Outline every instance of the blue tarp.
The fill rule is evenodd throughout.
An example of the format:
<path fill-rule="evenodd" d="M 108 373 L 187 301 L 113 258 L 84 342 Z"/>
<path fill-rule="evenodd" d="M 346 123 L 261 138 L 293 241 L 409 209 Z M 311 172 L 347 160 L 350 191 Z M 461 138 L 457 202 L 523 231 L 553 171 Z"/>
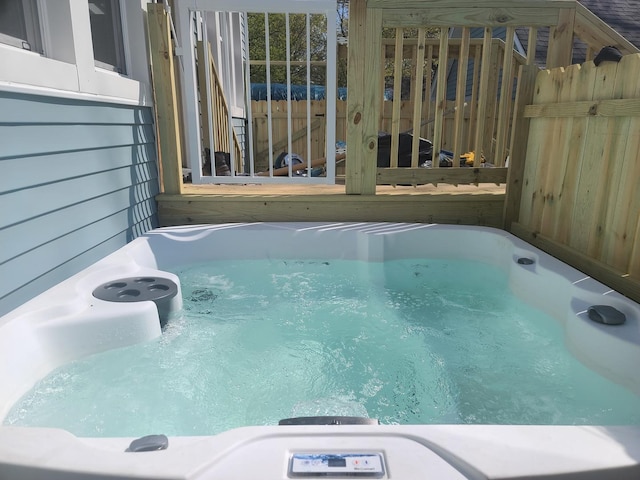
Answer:
<path fill-rule="evenodd" d="M 267 84 L 261 83 L 256 84 L 251 84 L 251 100 L 267 101 Z M 287 100 L 287 84 L 271 84 L 271 100 Z M 296 101 L 303 100 L 307 100 L 307 86 L 303 85 L 291 85 L 291 99 Z M 326 95 L 326 90 L 324 86 L 310 85 L 310 100 L 324 100 Z M 341 87 L 337 89 L 337 98 L 340 100 L 346 100 L 346 87 Z"/>

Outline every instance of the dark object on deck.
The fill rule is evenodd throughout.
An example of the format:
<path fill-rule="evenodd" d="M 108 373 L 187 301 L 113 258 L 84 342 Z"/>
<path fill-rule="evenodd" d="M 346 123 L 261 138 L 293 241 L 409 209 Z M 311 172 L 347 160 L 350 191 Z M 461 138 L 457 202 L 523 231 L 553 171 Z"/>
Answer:
<path fill-rule="evenodd" d="M 130 447 L 125 451 L 130 452 L 142 452 L 163 450 L 168 448 L 168 438 L 164 435 L 150 435 L 139 438 L 131 442 Z"/>
<path fill-rule="evenodd" d="M 612 46 L 606 46 L 601 49 L 594 59 L 594 63 L 597 67 L 604 61 L 609 61 L 618 62 L 622 59 L 622 55 L 620 51 L 616 47 Z"/>
<path fill-rule="evenodd" d="M 595 322 L 607 325 L 621 325 L 625 323 L 626 317 L 622 312 L 608 305 L 595 305 L 588 308 L 588 315 L 591 320 Z"/>
<path fill-rule="evenodd" d="M 380 131 L 378 138 L 377 167 L 390 167 L 392 135 Z M 409 133 L 399 133 L 398 164 L 399 167 L 411 167 L 411 162 L 413 135 Z M 428 140 L 421 138 L 419 140 L 418 165 L 423 166 L 427 161 L 432 161 L 433 149 L 433 144 Z"/>
<path fill-rule="evenodd" d="M 226 152 L 216 151 L 214 154 L 215 176 L 230 176 L 231 174 L 230 168 L 231 168 L 230 154 Z M 211 156 L 209 148 L 205 148 L 205 159 L 202 170 L 204 176 L 211 176 L 213 173 L 211 167 Z"/>
<path fill-rule="evenodd" d="M 346 416 L 312 416 L 310 417 L 297 417 L 280 420 L 278 425 L 379 425 L 379 420 L 364 417 Z"/>

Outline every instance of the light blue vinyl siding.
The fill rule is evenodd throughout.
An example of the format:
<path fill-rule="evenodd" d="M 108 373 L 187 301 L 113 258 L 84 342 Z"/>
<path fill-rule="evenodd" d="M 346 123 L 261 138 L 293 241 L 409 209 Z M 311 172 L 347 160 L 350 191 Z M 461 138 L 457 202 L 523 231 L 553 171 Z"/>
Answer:
<path fill-rule="evenodd" d="M 148 108 L 0 92 L 0 316 L 115 250 L 157 225 L 157 210 L 154 197 L 158 192 L 157 162 L 152 111 Z"/>

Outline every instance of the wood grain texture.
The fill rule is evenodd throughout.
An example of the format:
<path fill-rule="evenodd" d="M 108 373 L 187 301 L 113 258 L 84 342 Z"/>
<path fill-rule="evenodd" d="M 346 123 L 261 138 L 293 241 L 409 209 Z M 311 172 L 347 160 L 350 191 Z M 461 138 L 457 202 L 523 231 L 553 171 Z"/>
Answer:
<path fill-rule="evenodd" d="M 147 22 L 150 44 L 152 68 L 152 77 L 155 96 L 156 116 L 158 125 L 158 129 L 162 184 L 164 191 L 172 193 L 180 193 L 182 186 L 182 152 L 178 110 L 176 84 L 174 72 L 173 47 L 167 13 L 162 4 L 149 4 L 147 12 Z"/>
<path fill-rule="evenodd" d="M 383 27 L 419 27 L 423 26 L 442 27 L 456 26 L 469 27 L 531 26 L 538 27 L 546 27 L 558 24 L 559 8 L 530 7 L 522 8 L 515 7 L 511 4 L 507 6 L 479 8 L 477 5 L 456 7 L 448 6 L 432 6 L 430 2 L 427 9 L 424 3 L 411 7 L 400 7 L 395 1 L 386 3 L 394 6 L 383 11 Z"/>

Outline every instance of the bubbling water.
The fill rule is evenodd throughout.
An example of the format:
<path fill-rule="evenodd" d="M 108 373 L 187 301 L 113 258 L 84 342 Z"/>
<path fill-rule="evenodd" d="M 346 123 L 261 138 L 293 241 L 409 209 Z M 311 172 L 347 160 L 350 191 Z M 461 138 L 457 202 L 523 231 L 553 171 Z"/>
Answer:
<path fill-rule="evenodd" d="M 382 424 L 640 424 L 640 397 L 588 370 L 564 349 L 561 324 L 509 294 L 505 275 L 494 267 L 466 261 L 415 259 L 374 263 L 340 260 L 288 260 L 220 261 L 185 267 L 174 272 L 181 277 L 184 311 L 170 320 L 159 340 L 97 354 L 62 367 L 41 381 L 13 407 L 4 424 L 63 428 L 79 436 L 137 436 L 160 432 L 170 435 L 210 435 L 245 425 L 276 425 L 280 419 L 298 416 L 334 415 L 378 418 Z"/>

